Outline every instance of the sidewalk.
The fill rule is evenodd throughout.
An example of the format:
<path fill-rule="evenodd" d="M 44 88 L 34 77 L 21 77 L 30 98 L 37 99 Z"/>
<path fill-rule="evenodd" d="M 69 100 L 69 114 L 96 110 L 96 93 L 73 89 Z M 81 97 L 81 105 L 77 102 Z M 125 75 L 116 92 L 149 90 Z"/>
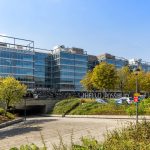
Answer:
<path fill-rule="evenodd" d="M 136 119 L 136 118 L 135 114 L 134 116 L 122 115 L 66 115 L 62 117 L 70 118 L 92 118 L 107 119 Z M 137 117 L 141 120 L 143 119 L 150 120 L 150 116 L 144 116 L 146 115 L 141 116 L 141 115 Z M 44 114 L 41 116 L 50 117 L 61 117 L 63 116 L 61 115 L 54 115 Z"/>

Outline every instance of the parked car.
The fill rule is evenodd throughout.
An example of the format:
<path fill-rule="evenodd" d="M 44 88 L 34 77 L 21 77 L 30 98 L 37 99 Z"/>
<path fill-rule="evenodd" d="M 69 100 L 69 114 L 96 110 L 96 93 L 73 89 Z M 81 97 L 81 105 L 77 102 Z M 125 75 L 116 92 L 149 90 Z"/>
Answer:
<path fill-rule="evenodd" d="M 134 102 L 134 99 L 131 97 L 123 97 L 121 98 L 126 100 L 128 104 L 130 104 Z"/>
<path fill-rule="evenodd" d="M 98 98 L 100 99 L 96 99 L 96 102 L 104 104 L 108 104 L 107 103 L 105 100 Z"/>
<path fill-rule="evenodd" d="M 133 98 L 131 97 L 122 97 L 118 99 L 116 99 L 116 104 L 126 104 L 124 103 L 130 104 L 134 102 Z"/>
<path fill-rule="evenodd" d="M 115 102 L 117 104 L 123 104 L 127 103 L 127 101 L 123 99 L 119 98 L 121 99 L 116 99 Z"/>

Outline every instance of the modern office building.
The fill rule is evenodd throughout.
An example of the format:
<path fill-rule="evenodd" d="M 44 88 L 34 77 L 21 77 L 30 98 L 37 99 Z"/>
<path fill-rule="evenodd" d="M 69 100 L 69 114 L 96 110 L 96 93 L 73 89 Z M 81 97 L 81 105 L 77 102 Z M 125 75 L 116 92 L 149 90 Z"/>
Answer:
<path fill-rule="evenodd" d="M 7 39 L 11 39 L 6 42 L 0 42 L 0 76 L 3 77 L 10 76 L 14 76 L 15 78 L 28 86 L 28 89 L 40 88 L 45 89 L 43 88 L 58 91 L 79 91 L 83 89 L 80 83 L 81 80 L 86 73 L 88 68 L 88 56 L 86 52 L 82 49 L 78 48 L 66 48 L 63 46 L 57 46 L 52 50 L 47 50 L 38 48 L 34 48 L 34 42 L 29 40 L 22 39 L 11 37 L 5 36 L 1 36 Z M 17 41 L 21 41 L 19 45 Z"/>
<path fill-rule="evenodd" d="M 1 77 L 12 76 L 16 78 L 18 80 L 27 85 L 28 89 L 41 88 L 52 88 L 51 78 L 51 74 L 52 64 L 51 66 L 52 58 L 52 51 L 43 49 L 35 48 L 34 47 L 34 42 L 29 40 L 21 39 L 12 37 L 4 36 L 0 36 L 4 38 L 8 42 L 1 42 L 0 45 L 0 75 Z M 22 44 L 20 46 L 19 42 L 20 43 Z"/>
<path fill-rule="evenodd" d="M 127 66 L 128 64 L 128 60 L 124 58 L 115 56 L 107 53 L 106 53 L 102 55 L 97 56 L 99 57 L 98 58 L 99 63 L 104 62 L 108 62 L 106 63 L 115 65 L 116 68 L 119 69 L 123 67 L 123 66 Z"/>
<path fill-rule="evenodd" d="M 83 89 L 81 83 L 80 84 L 81 79 L 85 76 L 86 73 L 88 68 L 87 69 L 88 58 L 87 54 L 83 49 L 77 48 L 65 48 L 65 46 L 61 45 L 63 46 L 58 46 L 54 47 L 53 56 L 53 86 L 54 90 L 64 91 L 68 91 L 68 89 L 71 91 L 79 91 Z"/>
<path fill-rule="evenodd" d="M 92 71 L 94 67 L 98 64 L 99 64 L 98 59 L 95 55 L 88 55 L 88 68 L 89 72 L 91 69 Z"/>
<path fill-rule="evenodd" d="M 106 62 L 110 64 L 114 64 L 118 69 L 124 66 L 129 65 L 133 70 L 139 66 L 145 71 L 150 71 L 150 63 L 142 61 L 141 59 L 133 59 L 128 61 L 127 59 L 115 56 L 107 53 L 99 56 L 89 55 L 83 49 L 79 48 L 71 47 L 73 48 L 67 48 L 63 45 L 55 46 L 53 50 L 49 50 L 37 48 L 34 47 L 34 41 L 5 36 L 0 35 L 0 37 L 5 38 L 4 42 L 0 42 L 0 77 L 13 76 L 18 80 L 27 85 L 29 90 L 37 88 L 41 89 L 48 89 L 54 91 L 79 91 L 84 90 L 80 82 L 87 72 L 87 71 L 91 70 L 98 64 L 102 62 Z"/>
<path fill-rule="evenodd" d="M 142 59 L 130 59 L 129 61 L 129 65 L 132 70 L 134 70 L 138 68 L 138 67 L 143 70 L 143 71 L 148 72 L 150 71 L 150 62 L 142 61 Z"/>
<path fill-rule="evenodd" d="M 3 77 L 9 76 L 13 76 L 17 79 L 23 83 L 25 83 L 30 89 L 34 88 L 35 81 L 34 80 L 34 43 L 33 41 L 21 39 L 9 37 L 4 37 L 7 38 L 9 39 L 7 40 L 13 40 L 13 43 L 1 42 L 0 45 L 0 76 Z M 16 43 L 17 41 L 22 42 L 22 41 L 26 43 L 26 45 L 17 45 Z"/>

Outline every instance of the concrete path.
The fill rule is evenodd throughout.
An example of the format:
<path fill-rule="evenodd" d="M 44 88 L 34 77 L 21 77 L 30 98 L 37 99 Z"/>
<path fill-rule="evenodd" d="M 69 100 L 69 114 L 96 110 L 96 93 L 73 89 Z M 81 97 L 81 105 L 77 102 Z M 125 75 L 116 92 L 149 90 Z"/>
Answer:
<path fill-rule="evenodd" d="M 26 122 L 26 124 L 22 123 L 21 123 L 14 125 L 1 129 L 0 130 L 0 150 L 7 150 L 11 147 L 15 147 L 14 146 L 18 147 L 23 144 L 27 144 L 34 143 L 38 145 L 38 146 L 42 146 L 42 140 L 41 136 L 43 137 L 47 147 L 48 147 L 48 150 L 52 150 L 53 148 L 52 144 L 54 144 L 59 145 L 60 139 L 60 135 L 63 139 L 65 144 L 70 144 L 71 140 L 71 136 L 73 136 L 73 141 L 76 143 L 80 142 L 80 138 L 83 136 L 87 136 L 94 137 L 101 142 L 104 138 L 103 134 L 108 130 L 110 130 L 121 127 L 123 125 L 127 125 L 127 123 L 135 121 L 136 120 L 122 119 L 110 119 L 88 118 L 72 118 L 50 117 L 34 117 L 32 118 L 28 118 Z"/>

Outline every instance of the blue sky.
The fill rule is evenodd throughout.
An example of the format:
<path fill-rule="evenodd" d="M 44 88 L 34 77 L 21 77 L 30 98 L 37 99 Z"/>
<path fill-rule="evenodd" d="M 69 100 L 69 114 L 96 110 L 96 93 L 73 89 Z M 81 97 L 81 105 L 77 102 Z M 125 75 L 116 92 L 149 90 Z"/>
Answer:
<path fill-rule="evenodd" d="M 150 0 L 12 0 L 0 0 L 0 33 L 7 35 L 34 40 L 37 47 L 52 49 L 54 45 L 63 44 L 69 47 L 79 47 L 85 49 L 89 54 L 93 54 L 98 55 L 107 52 L 115 55 L 124 57 L 129 58 L 141 58 L 144 60 L 150 61 L 150 8 Z"/>

